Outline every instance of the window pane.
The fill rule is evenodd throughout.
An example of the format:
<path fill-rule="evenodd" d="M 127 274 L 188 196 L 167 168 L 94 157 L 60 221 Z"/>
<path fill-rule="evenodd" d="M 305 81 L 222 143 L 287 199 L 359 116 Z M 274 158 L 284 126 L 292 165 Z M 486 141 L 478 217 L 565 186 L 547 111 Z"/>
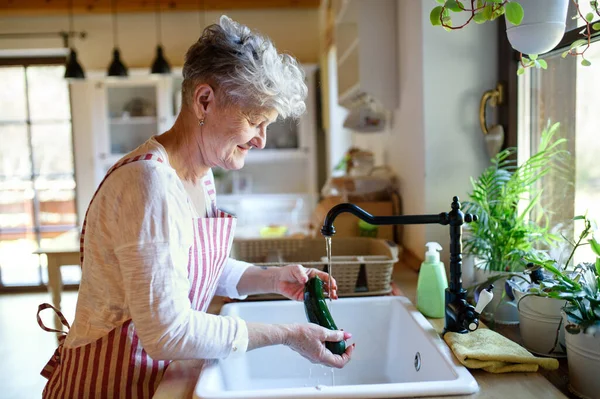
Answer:
<path fill-rule="evenodd" d="M 24 177 L 31 176 L 30 154 L 27 137 L 27 127 L 25 124 L 17 125 L 0 125 L 0 159 L 0 176 L 11 177 Z"/>
<path fill-rule="evenodd" d="M 593 18 L 592 23 L 600 19 L 600 18 L 594 10 L 589 1 L 579 1 L 579 6 L 581 14 L 585 16 L 589 13 L 593 13 Z M 584 20 L 580 18 L 576 21 L 579 27 L 586 25 Z M 571 14 L 566 18 L 570 19 L 571 15 L 572 16 L 578 15 L 577 14 L 576 10 L 573 10 L 573 6 L 570 6 L 570 11 L 572 10 L 574 11 L 569 13 Z M 592 29 L 592 33 L 594 32 Z"/>
<path fill-rule="evenodd" d="M 596 78 L 600 72 L 600 43 L 595 43 L 586 51 L 586 56 L 593 64 L 588 67 L 577 65 L 577 81 L 576 85 L 577 95 L 576 130 L 577 134 L 576 147 L 575 213 L 579 215 L 587 212 L 589 218 L 600 224 L 600 167 L 598 163 L 598 155 L 600 151 L 600 144 L 598 126 L 600 126 L 600 116 L 598 112 L 596 100 L 597 94 L 600 89 L 600 81 Z M 579 261 L 589 261 L 594 259 L 593 252 L 589 246 L 584 246 L 579 253 Z"/>
<path fill-rule="evenodd" d="M 30 181 L 9 180 L 0 181 L 0 273 L 3 285 L 39 285 L 39 256 L 33 254 L 37 247 L 34 230 L 33 205 L 33 188 Z"/>
<path fill-rule="evenodd" d="M 69 121 L 65 123 L 32 124 L 31 128 L 32 132 L 32 141 L 34 160 L 34 168 L 35 174 L 41 175 L 64 174 L 73 174 L 74 169 L 72 145 L 71 130 L 71 125 Z"/>
<path fill-rule="evenodd" d="M 70 108 L 68 86 L 67 81 L 63 78 L 64 74 L 64 66 L 32 66 L 27 68 L 30 116 L 32 121 L 47 120 L 59 120 L 70 119 Z"/>
<path fill-rule="evenodd" d="M 590 60 L 592 65 L 588 67 L 581 66 L 580 59 L 573 57 L 561 59 L 560 53 L 546 58 L 548 65 L 548 70 L 531 69 L 520 78 L 520 129 L 519 146 L 520 157 L 536 151 L 543 128 L 550 122 L 561 122 L 557 136 L 567 138 L 567 149 L 570 154 L 570 163 L 562 173 L 555 172 L 543 178 L 541 185 L 544 191 L 542 202 L 545 209 L 549 211 L 543 215 L 549 218 L 551 225 L 563 224 L 569 228 L 568 235 L 574 238 L 578 237 L 583 226 L 581 222 L 572 223 L 572 218 L 577 215 L 587 214 L 590 219 L 600 223 L 600 209 L 597 205 L 600 201 L 600 169 L 596 158 L 600 148 L 598 137 L 598 128 L 600 120 L 595 101 L 596 94 L 600 88 L 600 81 L 596 78 L 600 72 L 600 42 L 595 42 L 586 53 L 586 58 Z M 589 246 L 582 246 L 575 255 L 575 263 L 595 259 Z M 568 256 L 569 250 L 561 255 L 564 262 Z M 525 154 L 521 154 L 524 144 L 530 141 L 530 146 L 524 146 Z"/>
<path fill-rule="evenodd" d="M 0 234 L 0 264 L 2 284 L 8 286 L 40 285 L 40 276 L 39 255 L 32 254 L 37 248 L 35 237 L 33 232 L 16 232 L 10 233 L 2 231 Z"/>
<path fill-rule="evenodd" d="M 35 180 L 35 187 L 37 192 L 40 209 L 40 214 L 39 216 L 42 234 L 42 238 L 52 238 L 73 228 L 76 224 L 75 187 L 75 182 L 72 176 L 66 176 L 62 177 L 56 176 L 49 178 L 42 176 Z"/>
<path fill-rule="evenodd" d="M 5 121 L 25 121 L 27 117 L 26 110 L 25 85 L 25 73 L 23 67 L 0 67 L 0 92 L 0 122 Z"/>
<path fill-rule="evenodd" d="M 28 181 L 15 179 L 9 180 L 0 180 L 0 231 L 6 234 L 14 232 L 20 234 L 24 231 L 33 231 L 34 224 L 33 211 L 33 201 L 34 195 L 32 182 Z"/>

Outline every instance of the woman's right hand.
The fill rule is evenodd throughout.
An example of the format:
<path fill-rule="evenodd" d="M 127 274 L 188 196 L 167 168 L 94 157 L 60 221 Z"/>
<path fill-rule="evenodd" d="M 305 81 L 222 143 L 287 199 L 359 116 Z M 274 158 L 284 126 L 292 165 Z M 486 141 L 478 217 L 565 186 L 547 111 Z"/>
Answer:
<path fill-rule="evenodd" d="M 340 330 L 330 330 L 313 323 L 297 324 L 289 325 L 289 331 L 285 340 L 283 343 L 313 363 L 317 363 L 339 368 L 344 367 L 350 360 L 355 344 L 348 346 L 342 355 L 335 355 L 325 347 L 324 342 L 338 342 L 342 340 L 347 340 L 351 338 L 351 334 Z"/>

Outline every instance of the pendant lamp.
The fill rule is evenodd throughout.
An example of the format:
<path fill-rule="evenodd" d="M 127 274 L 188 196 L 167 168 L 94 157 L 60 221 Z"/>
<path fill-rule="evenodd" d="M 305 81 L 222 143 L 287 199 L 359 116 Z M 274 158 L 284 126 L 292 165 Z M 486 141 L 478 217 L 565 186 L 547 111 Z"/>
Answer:
<path fill-rule="evenodd" d="M 168 62 L 165 58 L 163 53 L 163 49 L 161 43 L 161 23 L 160 8 L 160 4 L 159 0 L 156 0 L 156 16 L 157 38 L 156 57 L 152 65 L 151 70 L 151 74 L 170 74 L 171 68 Z"/>
<path fill-rule="evenodd" d="M 65 73 L 64 77 L 67 79 L 84 79 L 85 75 L 84 71 L 82 67 L 79 63 L 77 58 L 77 54 L 72 44 L 70 47 L 70 53 L 66 60 L 65 69 Z M 69 31 L 67 34 L 68 39 L 74 33 L 73 24 L 73 0 L 69 0 Z"/>
<path fill-rule="evenodd" d="M 116 0 L 112 0 L 111 5 L 112 10 L 113 30 L 113 39 L 114 43 L 113 54 L 113 58 L 111 63 L 108 69 L 108 76 L 124 77 L 128 76 L 128 69 L 121 60 L 120 53 L 117 42 L 118 33 L 116 15 Z"/>

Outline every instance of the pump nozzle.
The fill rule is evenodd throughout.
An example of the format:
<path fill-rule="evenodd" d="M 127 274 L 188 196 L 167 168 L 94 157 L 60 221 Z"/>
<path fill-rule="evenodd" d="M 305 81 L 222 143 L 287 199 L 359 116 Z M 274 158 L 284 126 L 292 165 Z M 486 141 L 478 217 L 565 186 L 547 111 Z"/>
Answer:
<path fill-rule="evenodd" d="M 440 261 L 440 256 L 438 251 L 439 251 L 443 250 L 440 244 L 436 242 L 429 242 L 425 244 L 428 249 L 426 253 L 425 260 L 427 262 L 431 262 L 436 263 Z"/>

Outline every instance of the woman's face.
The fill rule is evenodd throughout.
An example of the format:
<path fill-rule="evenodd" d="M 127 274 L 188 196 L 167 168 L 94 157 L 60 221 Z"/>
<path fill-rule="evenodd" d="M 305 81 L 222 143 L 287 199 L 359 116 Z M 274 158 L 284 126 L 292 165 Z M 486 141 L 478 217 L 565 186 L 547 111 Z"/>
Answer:
<path fill-rule="evenodd" d="M 221 105 L 212 92 L 209 96 L 204 97 L 204 101 L 200 101 L 204 117 L 204 125 L 199 128 L 198 146 L 205 164 L 210 167 L 216 166 L 229 170 L 236 170 L 243 167 L 246 155 L 252 148 L 263 149 L 267 139 L 267 127 L 277 119 L 278 113 L 273 109 L 260 108 L 246 109 L 236 105 Z"/>

